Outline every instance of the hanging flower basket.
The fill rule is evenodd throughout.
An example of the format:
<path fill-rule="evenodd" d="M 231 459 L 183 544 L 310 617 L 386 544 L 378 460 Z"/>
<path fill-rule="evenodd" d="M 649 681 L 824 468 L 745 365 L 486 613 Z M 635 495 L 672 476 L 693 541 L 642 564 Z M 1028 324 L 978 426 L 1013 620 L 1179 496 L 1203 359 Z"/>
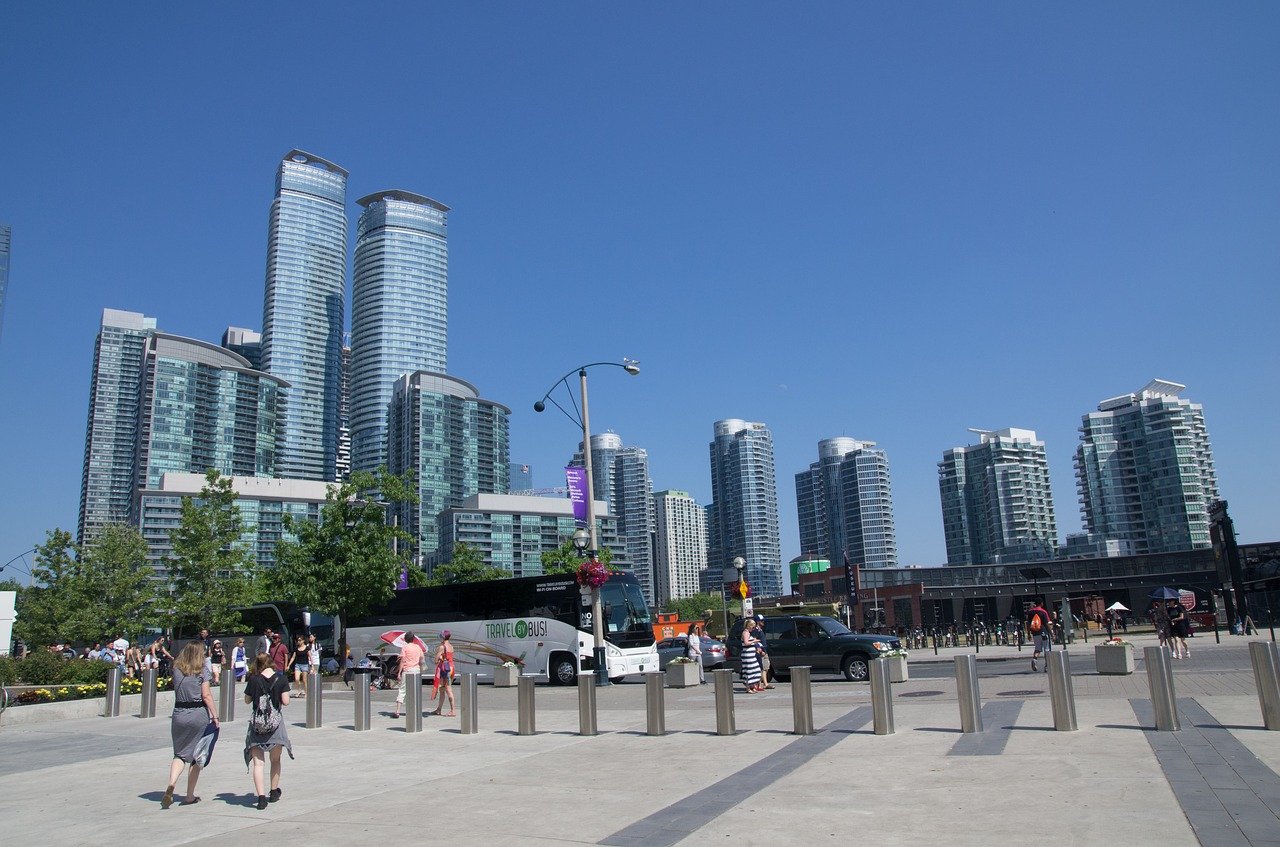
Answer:
<path fill-rule="evenodd" d="M 576 580 L 579 585 L 594 590 L 599 588 L 607 582 L 610 572 L 603 563 L 596 559 L 591 559 L 580 565 L 576 573 Z"/>

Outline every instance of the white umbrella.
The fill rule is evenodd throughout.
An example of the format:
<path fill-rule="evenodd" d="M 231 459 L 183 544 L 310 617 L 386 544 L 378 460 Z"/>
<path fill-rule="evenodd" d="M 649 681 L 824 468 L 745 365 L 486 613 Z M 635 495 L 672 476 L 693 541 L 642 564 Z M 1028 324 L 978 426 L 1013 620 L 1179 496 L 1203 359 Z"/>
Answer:
<path fill-rule="evenodd" d="M 1106 608 L 1106 611 L 1129 611 L 1128 607 L 1119 602 L 1116 602 Z"/>

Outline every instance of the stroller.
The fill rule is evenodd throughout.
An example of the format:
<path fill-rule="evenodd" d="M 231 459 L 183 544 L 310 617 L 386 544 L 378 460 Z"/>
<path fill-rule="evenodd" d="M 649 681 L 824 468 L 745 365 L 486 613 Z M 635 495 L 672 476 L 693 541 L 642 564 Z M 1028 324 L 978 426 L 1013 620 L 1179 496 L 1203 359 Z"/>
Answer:
<path fill-rule="evenodd" d="M 365 660 L 366 666 L 374 669 L 370 677 L 370 690 L 384 689 L 397 689 L 398 683 L 399 655 L 381 656 L 374 654 L 368 654 Z"/>

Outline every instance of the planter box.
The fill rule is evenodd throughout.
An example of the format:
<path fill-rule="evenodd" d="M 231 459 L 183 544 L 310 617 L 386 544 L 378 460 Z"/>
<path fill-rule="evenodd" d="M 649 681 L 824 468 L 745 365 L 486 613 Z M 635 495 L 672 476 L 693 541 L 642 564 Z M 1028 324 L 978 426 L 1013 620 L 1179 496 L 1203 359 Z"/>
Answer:
<path fill-rule="evenodd" d="M 1135 673 L 1135 660 L 1133 648 L 1126 646 L 1110 646 L 1100 645 L 1095 647 L 1095 660 L 1098 673 L 1105 675 L 1125 675 Z"/>
<path fill-rule="evenodd" d="M 895 683 L 908 681 L 909 677 L 907 658 L 902 656 L 897 656 L 884 659 L 889 665 L 890 681 Z"/>
<path fill-rule="evenodd" d="M 667 687 L 674 688 L 694 687 L 700 684 L 699 669 L 698 663 L 672 663 L 667 666 L 666 675 Z"/>
<path fill-rule="evenodd" d="M 494 671 L 494 681 L 493 683 L 495 687 L 517 687 L 520 671 L 519 667 L 509 667 L 497 666 Z"/>

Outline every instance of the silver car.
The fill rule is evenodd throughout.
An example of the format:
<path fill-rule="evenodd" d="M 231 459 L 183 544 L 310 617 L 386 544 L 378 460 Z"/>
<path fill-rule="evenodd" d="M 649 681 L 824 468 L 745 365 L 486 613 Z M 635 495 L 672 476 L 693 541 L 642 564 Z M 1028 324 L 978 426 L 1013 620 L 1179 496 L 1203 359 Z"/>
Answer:
<path fill-rule="evenodd" d="M 656 645 L 659 657 L 659 669 L 664 670 L 673 659 L 684 656 L 687 643 L 687 638 L 684 634 L 673 638 L 662 639 Z M 724 663 L 726 656 L 726 650 L 724 642 L 705 636 L 701 636 L 700 641 L 702 652 L 702 662 L 704 669 L 712 669 L 720 666 Z"/>

